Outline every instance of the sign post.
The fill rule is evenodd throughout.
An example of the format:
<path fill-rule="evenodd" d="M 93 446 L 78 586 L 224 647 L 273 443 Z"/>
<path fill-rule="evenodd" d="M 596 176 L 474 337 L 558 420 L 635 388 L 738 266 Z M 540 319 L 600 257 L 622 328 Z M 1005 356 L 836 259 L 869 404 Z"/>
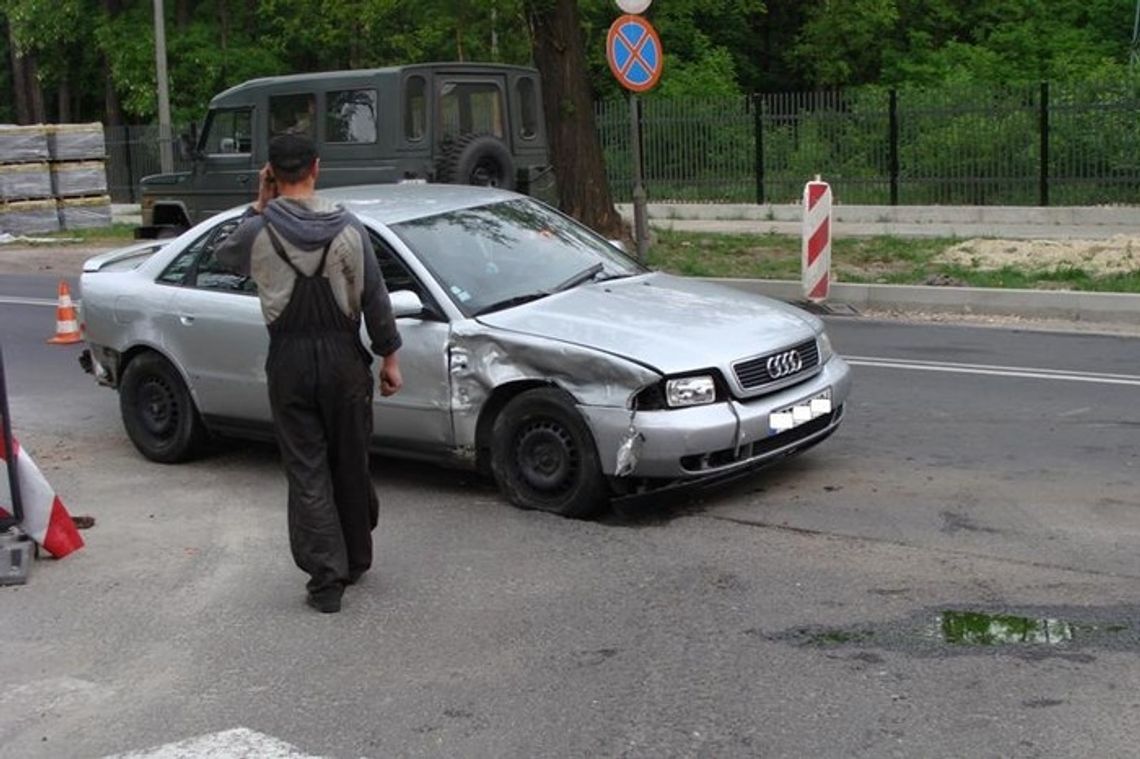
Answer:
<path fill-rule="evenodd" d="M 664 56 L 660 40 L 655 29 L 638 14 L 648 8 L 652 0 L 616 0 L 619 8 L 626 13 L 613 22 L 607 36 L 607 59 L 612 72 L 620 84 L 630 92 L 631 126 L 631 149 L 633 168 L 633 189 L 634 233 L 637 245 L 637 259 L 645 261 L 648 246 L 647 197 L 643 180 L 643 167 L 641 149 L 640 104 L 636 95 L 655 86 L 662 72 Z"/>
<path fill-rule="evenodd" d="M 828 298 L 831 261 L 832 194 L 829 185 L 817 175 L 814 181 L 809 181 L 804 188 L 803 204 L 802 271 L 802 285 L 805 299 L 813 303 L 821 304 Z"/>

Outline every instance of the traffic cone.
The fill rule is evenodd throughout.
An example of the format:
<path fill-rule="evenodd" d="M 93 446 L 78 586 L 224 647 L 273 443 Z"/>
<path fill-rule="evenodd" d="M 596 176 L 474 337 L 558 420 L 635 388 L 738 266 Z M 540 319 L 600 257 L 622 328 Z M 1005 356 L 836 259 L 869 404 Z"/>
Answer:
<path fill-rule="evenodd" d="M 56 335 L 46 342 L 53 344 L 72 344 L 82 342 L 76 309 L 71 299 L 69 284 L 61 279 L 58 290 L 57 321 Z"/>

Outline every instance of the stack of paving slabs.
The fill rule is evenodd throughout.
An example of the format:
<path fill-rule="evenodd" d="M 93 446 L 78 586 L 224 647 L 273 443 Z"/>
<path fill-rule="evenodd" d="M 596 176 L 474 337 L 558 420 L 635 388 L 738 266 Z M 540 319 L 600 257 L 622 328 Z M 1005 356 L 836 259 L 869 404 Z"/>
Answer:
<path fill-rule="evenodd" d="M 16 126 L 0 124 L 0 231 L 18 235 L 110 226 L 112 222 L 111 205 L 106 178 L 104 129 L 100 123 L 79 124 Z"/>
<path fill-rule="evenodd" d="M 111 200 L 108 192 L 104 131 L 102 123 L 47 125 L 47 136 L 50 159 L 52 193 L 57 202 L 61 229 L 68 230 L 108 227 L 112 222 Z"/>
<path fill-rule="evenodd" d="M 47 131 L 44 125 L 23 126 L 0 125 L 0 232 L 20 234 L 52 232 L 61 229 L 57 204 L 52 194 Z"/>

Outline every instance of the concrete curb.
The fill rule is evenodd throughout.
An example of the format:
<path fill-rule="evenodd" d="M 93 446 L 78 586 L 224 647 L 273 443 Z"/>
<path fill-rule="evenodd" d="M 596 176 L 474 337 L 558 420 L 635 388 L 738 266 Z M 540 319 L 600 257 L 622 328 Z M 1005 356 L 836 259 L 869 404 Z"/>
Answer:
<path fill-rule="evenodd" d="M 894 236 L 905 237 L 939 237 L 963 239 L 982 237 L 1053 240 L 1072 239 L 1108 239 L 1119 235 L 1134 236 L 1140 234 L 1140 207 L 968 207 L 946 206 L 853 206 L 835 205 L 833 209 L 833 235 L 838 237 Z M 646 206 L 650 226 L 658 229 L 731 234 L 776 234 L 798 236 L 802 234 L 802 208 L 796 204 L 731 204 L 651 203 Z M 627 222 L 632 222 L 632 205 L 617 204 L 618 211 Z"/>
<path fill-rule="evenodd" d="M 966 315 L 1016 316 L 1044 320 L 1051 319 L 1100 324 L 1140 325 L 1140 294 L 1021 290 L 1008 289 L 832 283 L 828 302 L 862 309 Z M 802 284 L 793 281 L 720 278 L 708 278 L 712 281 L 790 302 L 803 301 Z"/>

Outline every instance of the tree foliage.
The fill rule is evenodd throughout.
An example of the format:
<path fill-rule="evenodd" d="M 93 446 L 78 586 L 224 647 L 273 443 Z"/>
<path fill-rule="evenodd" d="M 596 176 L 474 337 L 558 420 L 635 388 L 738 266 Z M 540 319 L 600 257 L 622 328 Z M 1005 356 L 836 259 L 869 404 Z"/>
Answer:
<path fill-rule="evenodd" d="M 659 30 L 666 56 L 664 77 L 653 97 L 742 94 L 756 91 L 799 90 L 867 84 L 888 85 L 1063 80 L 1112 75 L 1127 66 L 1134 0 L 820 0 L 658 0 L 645 13 Z M 167 0 L 165 6 L 171 98 L 177 122 L 200 116 L 211 94 L 253 76 L 302 71 L 362 67 L 431 60 L 493 60 L 520 64 L 534 60 L 525 0 Z M 0 117 L 12 118 L 16 61 L 33 62 L 34 86 L 43 89 L 51 118 L 63 97 L 75 119 L 98 119 L 113 111 L 107 103 L 106 76 L 128 122 L 152 122 L 156 114 L 153 0 L 0 0 L 0 25 L 5 65 L 0 74 Z M 621 95 L 605 61 L 606 31 L 619 12 L 611 0 L 579 0 L 577 6 L 585 55 L 585 76 L 596 99 Z"/>

